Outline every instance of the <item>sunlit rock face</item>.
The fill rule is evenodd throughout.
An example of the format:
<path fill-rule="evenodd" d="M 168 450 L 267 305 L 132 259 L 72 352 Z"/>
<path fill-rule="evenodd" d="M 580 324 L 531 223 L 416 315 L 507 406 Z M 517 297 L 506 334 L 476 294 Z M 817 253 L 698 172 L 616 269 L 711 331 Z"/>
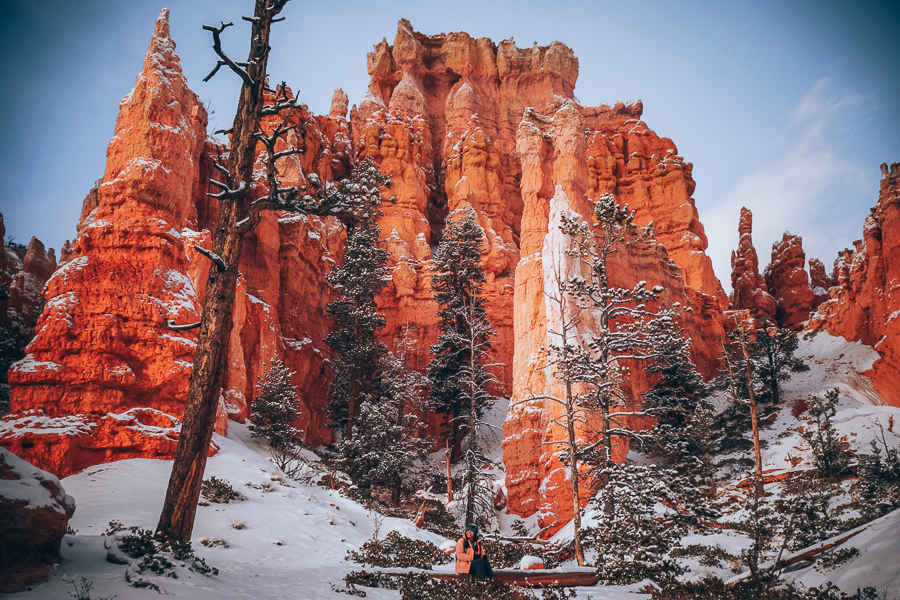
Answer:
<path fill-rule="evenodd" d="M 198 97 L 187 88 L 168 30 L 168 11 L 163 11 L 157 23 L 144 64 L 133 91 L 121 102 L 115 133 L 108 149 L 106 171 L 99 185 L 86 200 L 76 239 L 63 253 L 62 262 L 45 286 L 46 305 L 26 357 L 10 369 L 12 413 L 40 410 L 49 418 L 70 415 L 103 415 L 145 406 L 180 417 L 195 345 L 193 334 L 167 331 L 166 321 L 191 322 L 200 318 L 195 284 L 188 275 L 190 262 L 197 259 L 191 245 L 209 236 L 198 231 L 196 203 L 205 190 L 200 179 L 200 164 L 206 138 L 206 112 Z M 15 428 L 5 427 L 1 440 L 40 467 L 58 473 L 66 468 L 46 462 L 66 459 L 34 456 L 22 446 L 15 447 Z M 106 439 L 109 445 L 120 446 L 114 432 Z"/>
<path fill-rule="evenodd" d="M 104 177 L 86 197 L 76 239 L 64 249 L 62 263 L 45 287 L 47 304 L 27 356 L 10 370 L 13 415 L 0 429 L 0 443 L 54 473 L 66 475 L 96 463 L 124 458 L 173 456 L 197 343 L 194 331 L 172 331 L 166 323 L 188 324 L 199 320 L 209 263 L 193 246 L 210 248 L 218 207 L 207 195 L 214 162 L 225 150 L 206 136 L 206 111 L 185 80 L 168 27 L 168 9 L 158 18 L 143 68 L 131 93 L 122 101 Z M 323 311 L 329 297 L 324 276 L 339 255 L 345 235 L 337 221 L 269 213 L 246 239 L 216 428 L 223 434 L 229 419 L 246 419 L 257 381 L 271 358 L 280 356 L 294 372 L 304 413 L 296 425 L 305 430 L 306 440 L 313 445 L 332 441 L 322 409 L 327 388 L 327 357 L 320 348 L 328 327 Z M 282 172 L 287 183 L 305 183 L 305 173 L 315 172 L 326 181 L 349 173 L 349 132 L 345 118 L 314 117 L 302 106 L 289 116 L 298 129 L 287 141 L 308 151 L 285 161 Z"/>
<path fill-rule="evenodd" d="M 900 232 L 900 163 L 881 164 L 882 176 L 878 201 L 865 220 L 863 238 L 854 242 L 855 249 L 845 249 L 835 262 L 833 287 L 829 289 L 830 299 L 819 306 L 807 325 L 807 329 L 827 331 L 851 341 L 858 341 L 873 346 L 880 356 L 867 373 L 879 395 L 893 406 L 900 406 L 900 317 Z"/>
<path fill-rule="evenodd" d="M 482 261 L 488 278 L 483 292 L 497 336 L 493 346 L 497 393 L 517 401 L 555 386 L 536 357 L 550 330 L 543 293 L 547 279 L 545 262 L 564 253 L 550 215 L 552 199 L 591 220 L 591 200 L 609 192 L 636 211 L 636 226 L 648 236 L 614 261 L 613 282 L 627 288 L 642 280 L 665 287 L 664 303 L 681 303 L 684 330 L 694 339 L 693 358 L 706 376 L 716 371 L 726 299 L 705 253 L 706 239 L 693 202 L 691 168 L 670 140 L 658 136 L 641 121 L 641 103 L 586 108 L 573 97 L 579 62 L 564 44 L 519 49 L 511 39 L 498 43 L 458 33 L 425 37 L 401 20 L 393 45 L 381 41 L 368 56 L 370 91 L 348 112 L 348 97 L 337 89 L 328 116 L 313 115 L 301 105 L 287 119 L 296 127 L 283 142 L 306 150 L 278 163 L 284 185 L 303 185 L 313 172 L 326 182 L 342 179 L 359 160 L 371 156 L 394 181 L 380 223 L 392 273 L 378 301 L 388 320 L 380 335 L 390 347 L 413 341 L 408 366 L 424 371 L 440 329 L 430 282 L 431 252 L 440 240 L 445 215 L 462 208 L 473 207 L 486 235 Z M 69 473 L 94 463 L 136 456 L 170 456 L 184 407 L 196 339 L 194 332 L 169 330 L 167 321 L 183 324 L 198 320 L 210 264 L 193 246 L 210 247 L 219 206 L 207 196 L 214 162 L 227 150 L 206 136 L 206 110 L 184 80 L 163 10 L 134 91 L 123 101 L 103 180 L 86 198 L 77 238 L 62 251 L 61 264 L 45 287 L 46 307 L 27 358 L 11 370 L 14 416 L 0 427 L 0 442 L 52 472 Z M 248 417 L 257 382 L 272 357 L 282 358 L 293 372 L 302 414 L 297 424 L 311 445 L 332 442 L 323 409 L 330 380 L 327 305 L 334 294 L 324 277 L 342 256 L 346 232 L 336 220 L 269 212 L 245 239 L 216 430 Z M 534 450 L 534 442 L 558 439 L 549 407 L 515 404 L 504 427 L 510 510 L 524 515 L 540 510 L 546 523 L 567 519 L 573 509 L 558 492 L 560 465 L 552 453 Z M 635 403 L 651 383 L 640 369 L 634 369 L 627 388 Z M 441 434 L 442 420 L 423 414 L 423 427 L 434 436 Z M 262 178 L 251 183 L 254 196 L 266 193 Z M 276 121 L 268 117 L 262 126 L 270 131 Z"/>
<path fill-rule="evenodd" d="M 547 299 L 559 294 L 555 272 L 564 277 L 583 276 L 582 267 L 567 254 L 573 242 L 558 230 L 562 213 L 593 223 L 592 200 L 608 190 L 618 189 L 612 184 L 598 185 L 590 162 L 602 133 L 590 132 L 588 115 L 600 116 L 601 110 L 586 111 L 572 101 L 564 102 L 549 116 L 526 110 L 517 132 L 517 153 L 522 168 L 521 187 L 523 210 L 520 259 L 515 275 L 513 390 L 511 406 L 504 427 L 504 461 L 507 473 L 508 507 L 518 514 L 529 515 L 539 511 L 539 522 L 553 532 L 570 519 L 573 513 L 568 474 L 558 458 L 563 447 L 555 443 L 565 438 L 565 429 L 556 421 L 562 413 L 560 404 L 550 399 L 528 400 L 533 396 L 564 397 L 564 386 L 549 367 L 541 348 L 548 348 L 561 324 L 560 309 Z M 720 297 L 715 286 L 708 295 L 688 285 L 683 270 L 670 256 L 656 229 L 658 221 L 637 227 L 635 233 L 644 233 L 643 239 L 611 257 L 610 285 L 631 288 L 640 281 L 666 288 L 660 304 L 690 307 L 680 318 L 687 334 L 694 340 L 693 357 L 700 371 L 708 375 L 715 371 L 723 326 Z M 652 383 L 640 366 L 628 365 L 632 368 L 623 385 L 632 404 L 619 410 L 635 408 Z M 575 335 L 588 339 L 596 325 L 585 315 L 580 321 Z M 588 422 L 575 433 L 586 440 L 600 424 Z M 620 107 L 596 122 L 615 128 L 615 115 Z M 628 447 L 618 442 L 613 449 L 616 460 L 623 460 Z M 633 115 L 620 116 L 623 122 Z"/>

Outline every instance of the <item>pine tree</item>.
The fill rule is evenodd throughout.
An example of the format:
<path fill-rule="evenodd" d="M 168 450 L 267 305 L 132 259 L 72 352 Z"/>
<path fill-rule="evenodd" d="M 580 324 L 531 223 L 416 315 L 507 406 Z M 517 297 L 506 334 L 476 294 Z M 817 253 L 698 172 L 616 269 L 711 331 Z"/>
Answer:
<path fill-rule="evenodd" d="M 715 455 L 713 447 L 714 430 L 713 425 L 714 412 L 707 385 L 691 361 L 689 354 L 690 342 L 684 338 L 680 328 L 676 327 L 675 334 L 663 340 L 656 359 L 647 367 L 648 373 L 657 375 L 656 383 L 643 397 L 643 411 L 655 421 L 650 432 L 649 454 L 662 458 L 675 477 L 668 481 L 679 499 L 703 513 L 707 513 L 705 498 L 715 496 Z"/>
<path fill-rule="evenodd" d="M 570 274 L 563 293 L 569 295 L 591 318 L 581 344 L 573 346 L 564 369 L 566 378 L 583 390 L 577 398 L 577 404 L 599 416 L 600 430 L 586 433 L 579 449 L 579 458 L 590 465 L 597 483 L 602 485 L 613 464 L 613 438 L 643 441 L 647 436 L 631 428 L 629 418 L 646 415 L 635 407 L 635 399 L 627 397 L 621 383 L 629 368 L 641 368 L 656 361 L 675 342 L 671 338 L 679 336 L 674 322 L 675 309 L 665 308 L 655 309 L 647 305 L 658 303 L 664 288 L 657 286 L 647 290 L 647 282 L 640 281 L 631 289 L 614 286 L 609 281 L 609 262 L 612 255 L 641 240 L 648 232 L 633 225 L 634 213 L 618 205 L 611 194 L 605 194 L 594 203 L 596 231 L 580 218 L 561 214 L 561 231 L 570 237 L 572 244 L 567 253 L 581 264 L 585 272 Z M 614 497 L 609 495 L 605 504 L 608 511 L 613 511 Z"/>
<path fill-rule="evenodd" d="M 597 508 L 596 524 L 584 530 L 584 546 L 596 551 L 596 567 L 604 585 L 628 585 L 648 578 L 661 585 L 674 582 L 676 577 L 685 571 L 669 555 L 687 530 L 676 512 L 663 506 L 661 502 L 670 501 L 669 493 L 656 468 L 632 465 L 621 466 L 611 462 L 605 469 L 606 493 L 598 495 L 591 500 L 591 505 Z"/>
<path fill-rule="evenodd" d="M 489 462 L 481 450 L 482 424 L 481 419 L 484 409 L 494 400 L 489 388 L 496 383 L 486 368 L 489 358 L 492 338 L 497 334 L 488 319 L 480 293 L 485 277 L 481 262 L 481 253 L 484 243 L 484 236 L 473 209 L 468 208 L 448 215 L 442 239 L 433 256 L 432 291 L 440 308 L 437 314 L 441 322 L 441 333 L 437 343 L 431 347 L 432 358 L 426 371 L 430 383 L 429 404 L 433 410 L 446 416 L 454 458 L 458 458 L 462 448 L 463 437 L 467 436 L 464 481 L 467 497 L 465 513 L 466 525 L 470 524 L 487 501 L 481 474 L 481 467 Z"/>
<path fill-rule="evenodd" d="M 774 327 L 763 327 L 756 330 L 756 341 L 753 345 L 754 353 L 758 356 L 755 360 L 758 376 L 764 386 L 757 398 L 761 401 L 771 402 L 774 406 L 779 404 L 781 399 L 781 384 L 790 379 L 791 374 L 809 371 L 809 366 L 800 358 L 794 355 L 799 346 L 799 342 L 797 333 L 788 329 L 781 329 Z"/>
<path fill-rule="evenodd" d="M 420 409 L 418 401 L 425 382 L 420 374 L 406 367 L 406 353 L 409 344 L 406 338 L 398 344 L 398 355 L 388 352 L 379 358 L 379 370 L 376 376 L 378 387 L 375 394 L 363 397 L 354 436 L 341 444 L 343 468 L 363 493 L 368 496 L 372 487 L 388 488 L 391 492 L 391 503 L 399 505 L 402 490 L 416 484 L 417 468 L 430 448 L 429 438 L 418 436 L 416 411 Z"/>
<path fill-rule="evenodd" d="M 872 454 L 859 454 L 858 480 L 852 489 L 855 504 L 865 520 L 875 519 L 900 506 L 900 449 L 888 445 L 883 429 L 880 429 L 880 438 L 877 433 L 871 443 Z"/>
<path fill-rule="evenodd" d="M 301 414 L 296 405 L 296 389 L 290 381 L 294 374 L 279 360 L 274 358 L 270 360 L 269 366 L 264 375 L 258 378 L 260 393 L 252 402 L 251 424 L 249 428 L 253 437 L 266 438 L 274 449 L 288 450 L 296 445 L 303 432 L 290 426 Z"/>
<path fill-rule="evenodd" d="M 850 464 L 851 454 L 843 445 L 834 427 L 832 418 L 836 413 L 836 408 L 839 398 L 839 390 L 835 388 L 826 392 L 824 398 L 814 397 L 810 404 L 808 413 L 816 419 L 817 425 L 806 430 L 803 435 L 812 448 L 816 467 L 820 477 L 831 478 L 840 477 Z"/>
<path fill-rule="evenodd" d="M 364 398 L 375 399 L 379 394 L 378 372 L 381 358 L 387 354 L 387 347 L 376 339 L 376 332 L 385 326 L 386 320 L 378 311 L 375 299 L 389 274 L 387 253 L 380 244 L 380 229 L 377 223 L 378 211 L 373 208 L 368 216 L 353 223 L 348 228 L 347 242 L 342 263 L 335 266 L 326 277 L 338 296 L 326 306 L 326 311 L 334 320 L 334 326 L 324 341 L 337 354 L 332 361 L 333 377 L 329 390 L 327 410 L 332 427 L 342 429 L 344 441 L 352 440 L 357 417 Z M 388 180 L 378 172 L 378 184 L 385 185 Z"/>

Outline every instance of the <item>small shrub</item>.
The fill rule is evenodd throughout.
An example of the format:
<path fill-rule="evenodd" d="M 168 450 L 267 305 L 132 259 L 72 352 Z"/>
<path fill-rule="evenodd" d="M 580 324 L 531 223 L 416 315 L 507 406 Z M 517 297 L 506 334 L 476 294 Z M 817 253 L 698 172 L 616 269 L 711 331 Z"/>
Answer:
<path fill-rule="evenodd" d="M 241 493 L 234 490 L 228 482 L 212 476 L 208 479 L 203 480 L 201 487 L 201 495 L 209 501 L 215 503 L 227 503 L 232 500 L 243 501 L 247 499 Z"/>
<path fill-rule="evenodd" d="M 93 588 L 93 581 L 84 577 L 80 577 L 80 582 L 73 581 L 72 584 L 74 586 L 75 592 L 67 592 L 69 596 L 70 596 L 76 600 L 92 600 L 90 593 Z M 96 600 L 111 600 L 117 597 L 115 594 L 111 596 L 100 597 Z"/>
<path fill-rule="evenodd" d="M 289 449 L 297 443 L 303 432 L 292 427 L 291 423 L 300 417 L 300 413 L 296 406 L 297 392 L 291 381 L 294 374 L 279 360 L 273 358 L 263 376 L 258 377 L 260 395 L 253 400 L 250 429 L 252 437 L 266 438 L 273 448 Z"/>
<path fill-rule="evenodd" d="M 488 540 L 484 540 L 483 544 L 485 553 L 493 568 L 516 568 L 524 556 L 536 553 L 530 547 L 523 544 L 505 543 L 497 541 Z"/>
<path fill-rule="evenodd" d="M 824 572 L 832 570 L 838 566 L 860 555 L 859 550 L 855 547 L 849 547 L 845 548 L 837 548 L 821 556 L 815 565 L 815 569 L 820 572 Z"/>
<path fill-rule="evenodd" d="M 242 530 L 246 528 L 247 527 L 245 521 L 236 520 L 231 522 L 230 527 L 233 529 L 238 530 Z"/>
<path fill-rule="evenodd" d="M 356 586 L 400 590 L 400 600 L 535 600 L 536 596 L 530 591 L 492 579 L 482 580 L 466 577 L 449 580 L 433 579 L 422 573 L 410 573 L 402 575 L 389 575 L 382 573 L 371 573 L 364 571 L 356 571 L 348 574 L 344 580 L 351 594 L 360 595 L 366 593 L 356 589 Z M 574 590 L 548 588 L 541 591 L 541 600 L 568 600 L 576 597 Z"/>
<path fill-rule="evenodd" d="M 317 473 L 309 461 L 304 458 L 301 449 L 295 446 L 291 446 L 287 448 L 273 447 L 271 451 L 271 460 L 275 466 L 285 474 L 289 478 L 300 483 L 306 484 L 310 484 Z"/>
<path fill-rule="evenodd" d="M 218 569 L 209 566 L 204 559 L 195 556 L 190 542 L 169 539 L 161 534 L 155 534 L 148 529 L 143 529 L 133 526 L 126 529 L 119 521 L 111 521 L 104 535 L 115 538 L 114 547 L 110 547 L 108 558 L 111 562 L 128 565 L 125 575 L 126 580 L 134 587 L 147 587 L 160 591 L 159 584 L 144 579 L 142 575 L 149 573 L 159 576 L 177 578 L 176 564 L 172 561 L 177 561 L 190 570 L 206 576 L 218 575 Z M 121 555 L 115 555 L 116 549 Z"/>
<path fill-rule="evenodd" d="M 387 567 L 431 569 L 433 565 L 449 563 L 451 559 L 435 545 L 428 541 L 416 540 L 403 536 L 395 531 L 391 531 L 384 540 L 370 540 L 363 544 L 359 551 L 348 551 L 346 559 L 364 565 L 383 568 Z"/>
<path fill-rule="evenodd" d="M 522 519 L 516 519 L 512 522 L 511 527 L 515 534 L 520 537 L 528 537 L 529 533 Z"/>

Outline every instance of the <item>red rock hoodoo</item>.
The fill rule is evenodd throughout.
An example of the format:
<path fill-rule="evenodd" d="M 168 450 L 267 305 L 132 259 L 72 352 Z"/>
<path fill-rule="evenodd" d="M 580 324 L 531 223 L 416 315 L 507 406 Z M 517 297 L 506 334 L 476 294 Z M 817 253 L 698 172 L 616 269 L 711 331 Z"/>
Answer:
<path fill-rule="evenodd" d="M 732 283 L 731 308 L 735 310 L 747 310 L 755 319 L 775 322 L 776 306 L 776 300 L 770 295 L 765 279 L 759 274 L 758 259 L 756 251 L 752 241 L 752 212 L 743 206 L 740 213 L 739 230 L 739 242 L 738 249 L 732 253 L 731 261 L 732 271 L 731 279 Z"/>
<path fill-rule="evenodd" d="M 809 318 L 814 303 L 814 294 L 809 282 L 809 278 L 804 268 L 806 259 L 802 246 L 802 239 L 798 236 L 785 232 L 781 241 L 773 244 L 770 264 L 766 268 L 763 276 L 770 292 L 776 301 L 776 320 L 781 327 L 797 331 L 802 329 L 804 324 Z"/>
<path fill-rule="evenodd" d="M 880 357 L 866 374 L 871 378 L 876 390 L 890 405 L 900 407 L 900 317 L 900 222 L 900 163 L 881 164 L 882 174 L 880 192 L 877 203 L 865 220 L 863 240 L 855 241 L 855 250 L 845 249 L 835 262 L 833 287 L 829 289 L 830 299 L 821 304 L 806 326 L 811 330 L 823 330 L 851 341 L 860 341 L 874 347 Z"/>
<path fill-rule="evenodd" d="M 391 347 L 405 337 L 417 342 L 409 366 L 423 370 L 439 329 L 429 272 L 431 248 L 439 242 L 445 215 L 468 205 L 475 210 L 488 240 L 483 254 L 488 312 L 498 334 L 494 347 L 495 373 L 514 402 L 559 386 L 535 358 L 551 328 L 544 300 L 548 266 L 564 249 L 550 211 L 568 208 L 591 218 L 590 200 L 608 192 L 636 210 L 636 223 L 649 237 L 614 260 L 613 283 L 630 288 L 640 280 L 666 288 L 664 302 L 686 306 L 682 319 L 699 369 L 707 375 L 716 371 L 726 298 L 705 253 L 706 239 L 694 205 L 691 170 L 670 139 L 659 137 L 641 121 L 641 103 L 585 108 L 573 97 L 579 62 L 563 43 L 520 49 L 511 39 L 497 43 L 458 33 L 425 37 L 401 20 L 393 46 L 382 40 L 369 55 L 370 90 L 346 120 L 347 95 L 336 90 L 329 116 L 313 116 L 303 106 L 291 118 L 301 126 L 290 143 L 307 151 L 286 159 L 281 172 L 286 184 L 302 183 L 310 172 L 330 181 L 345 176 L 354 162 L 371 156 L 392 179 L 396 203 L 383 205 L 382 236 L 391 256 L 392 278 L 378 300 L 389 322 L 380 335 Z M 95 462 L 135 456 L 168 456 L 175 434 L 172 419 L 182 415 L 194 344 L 194 334 L 167 330 L 167 320 L 183 323 L 196 320 L 209 265 L 191 246 L 208 246 L 217 208 L 205 195 L 212 161 L 220 148 L 205 136 L 205 111 L 182 76 L 163 11 L 135 89 L 123 102 L 103 181 L 87 198 L 78 234 L 46 288 L 47 307 L 28 357 L 11 371 L 15 417 L 0 426 L 0 442 L 52 472 L 68 474 Z M 307 443 L 330 443 L 323 410 L 328 383 L 325 306 L 331 297 L 325 274 L 342 253 L 344 233 L 337 221 L 269 213 L 245 241 L 219 423 L 246 418 L 258 375 L 276 354 L 294 371 Z M 509 510 L 525 515 L 540 511 L 543 523 L 562 523 L 573 511 L 558 489 L 563 474 L 553 453 L 534 449 L 538 443 L 559 439 L 551 406 L 530 402 L 511 409 L 503 429 Z M 61 449 L 43 463 L 25 447 L 44 437 Z M 636 403 L 651 383 L 635 372 L 628 390 Z M 152 426 L 161 434 L 153 438 L 146 431 Z"/>

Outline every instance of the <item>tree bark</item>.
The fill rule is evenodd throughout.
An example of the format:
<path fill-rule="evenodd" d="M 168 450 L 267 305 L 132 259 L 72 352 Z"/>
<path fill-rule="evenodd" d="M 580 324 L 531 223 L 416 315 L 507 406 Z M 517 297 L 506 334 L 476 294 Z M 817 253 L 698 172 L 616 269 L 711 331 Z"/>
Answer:
<path fill-rule="evenodd" d="M 252 25 L 251 46 L 247 71 L 253 85 L 243 84 L 232 129 L 231 149 L 226 166 L 234 183 L 244 182 L 247 190 L 238 198 L 221 198 L 213 249 L 228 268 L 223 273 L 215 263 L 210 266 L 204 300 L 199 334 L 181 432 L 157 532 L 176 540 L 189 541 L 192 533 L 203 475 L 208 455 L 227 356 L 227 343 L 232 325 L 232 316 L 242 245 L 242 234 L 236 226 L 249 215 L 249 190 L 257 140 L 253 136 L 258 128 L 262 107 L 272 21 L 287 1 L 257 0 Z"/>

